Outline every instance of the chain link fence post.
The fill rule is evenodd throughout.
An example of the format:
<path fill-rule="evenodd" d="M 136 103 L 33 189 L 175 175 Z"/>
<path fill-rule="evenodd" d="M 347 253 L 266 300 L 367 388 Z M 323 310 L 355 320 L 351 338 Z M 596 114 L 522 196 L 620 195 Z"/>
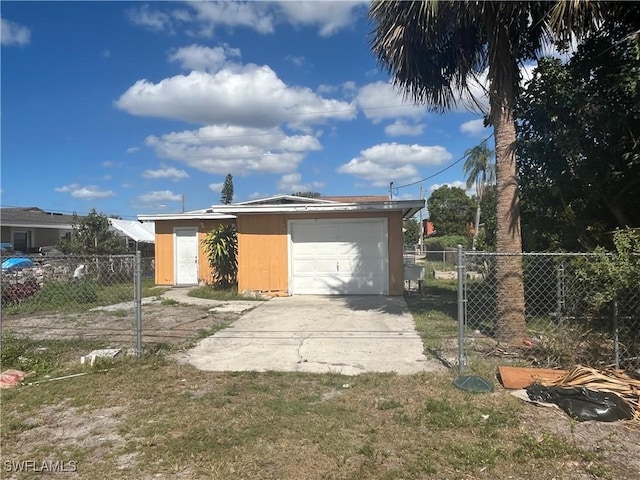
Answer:
<path fill-rule="evenodd" d="M 134 277 L 135 321 L 136 343 L 136 358 L 141 359 L 143 354 L 142 337 L 142 271 L 141 252 L 136 250 L 135 260 Z"/>
<path fill-rule="evenodd" d="M 619 304 L 617 298 L 613 303 L 613 321 L 614 347 L 615 367 L 616 369 L 620 368 L 620 354 L 619 331 Z"/>
<path fill-rule="evenodd" d="M 457 304 L 458 326 L 458 365 L 459 373 L 462 374 L 465 369 L 466 363 L 464 347 L 465 312 L 464 301 L 464 272 L 465 268 L 464 263 L 462 246 L 458 244 L 457 251 L 457 263 L 456 267 L 457 277 Z"/>

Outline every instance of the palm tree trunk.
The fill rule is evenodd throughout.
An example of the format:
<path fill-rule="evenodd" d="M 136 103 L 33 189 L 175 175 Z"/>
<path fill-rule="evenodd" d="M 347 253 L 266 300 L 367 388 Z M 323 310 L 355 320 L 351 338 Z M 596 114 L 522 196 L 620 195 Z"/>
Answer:
<path fill-rule="evenodd" d="M 497 189 L 497 221 L 496 242 L 498 255 L 496 259 L 497 303 L 497 337 L 501 341 L 520 345 L 525 333 L 525 309 L 522 264 L 522 243 L 520 225 L 519 200 L 516 166 L 515 149 L 516 138 L 514 116 L 514 86 L 518 79 L 517 66 L 510 51 L 510 41 L 506 25 L 495 25 L 496 36 L 489 35 L 490 72 L 490 118 L 494 127 Z"/>
<path fill-rule="evenodd" d="M 477 240 L 479 228 L 480 219 L 481 211 L 480 201 L 479 198 L 477 201 L 477 205 L 475 221 L 475 225 L 473 238 L 472 243 L 472 250 L 474 251 L 476 250 Z"/>

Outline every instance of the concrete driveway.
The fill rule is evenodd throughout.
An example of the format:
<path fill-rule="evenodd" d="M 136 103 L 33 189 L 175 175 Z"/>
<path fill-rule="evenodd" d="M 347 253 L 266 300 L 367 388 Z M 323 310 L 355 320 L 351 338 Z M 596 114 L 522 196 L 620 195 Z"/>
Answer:
<path fill-rule="evenodd" d="M 439 362 L 426 358 L 423 354 L 423 345 L 414 328 L 413 320 L 403 297 L 355 296 L 295 296 L 271 299 L 245 314 L 230 326 L 201 341 L 181 358 L 201 370 L 212 371 L 270 371 L 331 372 L 352 375 L 368 372 L 393 372 L 408 374 L 423 371 L 437 371 L 445 369 Z"/>

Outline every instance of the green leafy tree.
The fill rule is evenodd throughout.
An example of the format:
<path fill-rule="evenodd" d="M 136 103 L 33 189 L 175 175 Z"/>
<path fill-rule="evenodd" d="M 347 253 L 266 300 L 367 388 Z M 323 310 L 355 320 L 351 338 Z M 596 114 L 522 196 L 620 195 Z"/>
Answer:
<path fill-rule="evenodd" d="M 237 283 L 237 232 L 234 224 L 222 224 L 209 232 L 203 241 L 203 246 L 207 254 L 210 266 L 211 266 L 214 285 L 223 288 L 228 288 Z M 221 193 L 221 204 L 231 204 L 233 200 L 234 190 L 232 174 L 227 174 Z"/>
<path fill-rule="evenodd" d="M 638 279 L 640 275 L 640 234 L 630 229 L 616 230 L 613 235 L 613 242 L 616 254 L 611 254 L 601 247 L 595 249 L 595 258 L 578 258 L 575 262 L 577 280 L 581 286 L 581 291 L 587 294 L 585 300 L 590 307 L 596 311 L 618 299 L 625 298 L 636 298 L 638 290 Z"/>
<path fill-rule="evenodd" d="M 640 225 L 640 104 L 640 40 L 616 35 L 620 25 L 612 25 L 580 45 L 568 63 L 564 64 L 557 59 L 551 58 L 541 60 L 518 104 L 518 162 L 522 196 L 523 241 L 528 250 L 589 250 L 599 244 L 612 248 L 610 230 Z M 640 19 L 640 9 L 637 4 L 629 4 L 629 9 L 635 8 Z"/>
<path fill-rule="evenodd" d="M 493 152 L 484 142 L 466 151 L 465 154 L 466 159 L 462 169 L 467 177 L 466 184 L 468 190 L 475 185 L 476 197 L 476 210 L 475 225 L 472 246 L 472 250 L 476 250 L 476 245 L 480 227 L 481 208 L 482 198 L 487 187 L 495 182 L 495 164 L 491 163 Z"/>
<path fill-rule="evenodd" d="M 408 247 L 414 247 L 418 244 L 420 236 L 420 227 L 417 220 L 414 218 L 404 219 L 403 226 L 403 231 L 404 245 Z"/>
<path fill-rule="evenodd" d="M 234 194 L 233 176 L 230 173 L 226 175 L 222 189 L 221 194 L 221 200 L 220 198 L 221 203 L 226 205 L 231 204 L 233 200 Z"/>
<path fill-rule="evenodd" d="M 203 246 L 208 258 L 212 271 L 212 278 L 215 285 L 221 288 L 229 288 L 237 283 L 237 236 L 235 226 L 231 225 L 223 224 L 209 232 L 203 240 Z"/>
<path fill-rule="evenodd" d="M 497 189 L 494 184 L 487 187 L 484 191 L 481 202 L 481 208 L 483 217 L 483 221 L 480 225 L 479 229 L 478 246 L 481 250 L 490 251 L 495 251 L 496 247 L 496 240 L 497 220 L 496 216 L 497 194 Z"/>
<path fill-rule="evenodd" d="M 434 190 L 427 201 L 427 206 L 430 219 L 438 235 L 457 235 L 470 236 L 470 226 L 473 220 L 474 201 L 460 188 L 445 185 L 435 190 Z"/>
<path fill-rule="evenodd" d="M 81 217 L 74 213 L 73 217 L 72 226 L 73 230 L 69 238 L 62 239 L 57 246 L 61 251 L 68 254 L 94 255 L 107 254 L 120 254 L 126 252 L 126 245 L 123 239 L 114 232 L 110 226 L 109 219 L 105 214 L 96 212 L 93 208 L 87 216 Z"/>
<path fill-rule="evenodd" d="M 611 8 L 599 6 L 601 2 L 529 1 L 508 2 L 486 1 L 391 1 L 375 0 L 368 13 L 374 24 L 372 49 L 379 62 L 392 73 L 394 82 L 407 96 L 440 112 L 451 110 L 465 98 L 477 105 L 481 102 L 470 93 L 480 75 L 487 71 L 489 107 L 487 121 L 494 129 L 498 200 L 496 242 L 498 252 L 520 254 L 522 245 L 515 151 L 516 140 L 514 110 L 522 62 L 536 58 L 544 42 L 551 39 L 568 45 L 573 37 L 580 39 L 595 29 L 601 18 L 601 12 Z M 499 256 L 497 263 L 497 335 L 503 341 L 520 341 L 525 330 L 524 295 L 521 256 Z"/>

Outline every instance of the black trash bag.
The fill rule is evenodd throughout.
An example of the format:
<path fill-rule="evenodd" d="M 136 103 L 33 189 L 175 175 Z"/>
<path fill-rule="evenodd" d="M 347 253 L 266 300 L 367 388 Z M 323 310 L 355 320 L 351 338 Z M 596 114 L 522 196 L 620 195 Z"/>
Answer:
<path fill-rule="evenodd" d="M 557 404 L 561 408 L 570 416 L 575 419 L 581 421 L 595 420 L 609 422 L 620 420 L 629 420 L 633 418 L 633 409 L 619 396 L 610 392 L 595 391 L 582 387 L 571 387 L 545 386 L 535 383 L 526 388 L 527 394 L 532 401 L 551 403 Z"/>

